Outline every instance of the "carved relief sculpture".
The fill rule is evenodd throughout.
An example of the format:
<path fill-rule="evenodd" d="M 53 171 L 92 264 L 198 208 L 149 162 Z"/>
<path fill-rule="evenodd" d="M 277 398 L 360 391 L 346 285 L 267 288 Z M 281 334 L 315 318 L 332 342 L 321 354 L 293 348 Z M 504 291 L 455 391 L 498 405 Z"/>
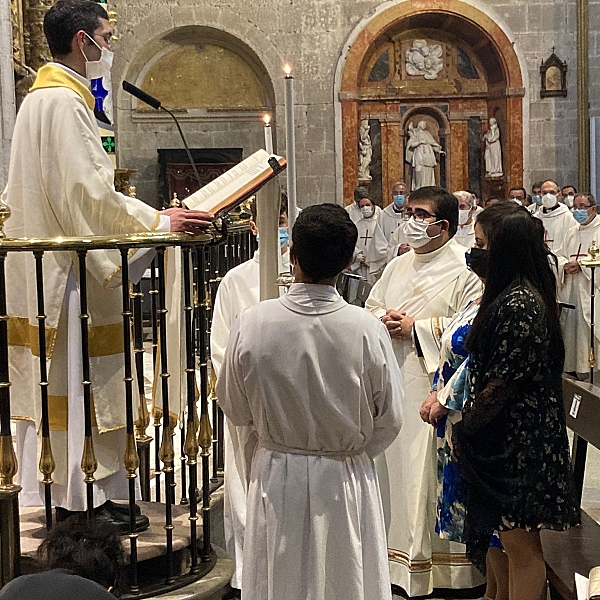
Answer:
<path fill-rule="evenodd" d="M 412 181 L 411 190 L 415 190 L 426 186 L 436 186 L 435 173 L 435 168 L 437 164 L 436 154 L 442 154 L 443 152 L 439 143 L 433 138 L 432 134 L 428 131 L 426 122 L 423 120 L 416 126 L 411 122 L 408 129 L 409 138 L 406 145 L 406 160 L 412 167 Z"/>
<path fill-rule="evenodd" d="M 503 177 L 502 158 L 502 152 L 500 138 L 500 131 L 496 119 L 490 117 L 489 124 L 489 128 L 484 136 L 485 146 L 485 152 L 484 156 L 485 162 L 486 177 L 495 178 Z"/>
<path fill-rule="evenodd" d="M 443 52 L 441 44 L 431 44 L 430 46 L 426 40 L 419 39 L 413 41 L 411 48 L 406 51 L 406 58 L 405 65 L 407 74 L 413 76 L 422 76 L 427 80 L 433 80 L 437 79 L 439 73 L 443 68 L 444 64 L 442 56 Z"/>
<path fill-rule="evenodd" d="M 368 119 L 362 119 L 361 122 L 359 132 L 359 171 L 358 175 L 359 181 L 371 181 L 370 168 L 372 157 L 372 143 L 370 137 L 370 127 Z"/>

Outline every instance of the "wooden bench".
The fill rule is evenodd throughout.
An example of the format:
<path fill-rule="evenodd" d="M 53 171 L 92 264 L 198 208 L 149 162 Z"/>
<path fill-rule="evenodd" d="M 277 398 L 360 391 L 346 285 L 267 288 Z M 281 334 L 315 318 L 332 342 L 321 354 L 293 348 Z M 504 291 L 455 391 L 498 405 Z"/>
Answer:
<path fill-rule="evenodd" d="M 564 532 L 545 530 L 541 532 L 541 538 L 552 600 L 576 600 L 576 594 L 574 577 L 576 572 L 586 576 L 593 567 L 600 565 L 600 526 L 588 515 L 583 510 L 581 516 L 582 521 L 581 526 Z M 586 383 L 580 382 L 565 374 L 563 378 L 563 388 L 567 425 L 575 434 L 572 457 L 576 490 L 580 504 L 583 485 L 587 448 L 588 443 L 600 449 L 600 387 Z"/>

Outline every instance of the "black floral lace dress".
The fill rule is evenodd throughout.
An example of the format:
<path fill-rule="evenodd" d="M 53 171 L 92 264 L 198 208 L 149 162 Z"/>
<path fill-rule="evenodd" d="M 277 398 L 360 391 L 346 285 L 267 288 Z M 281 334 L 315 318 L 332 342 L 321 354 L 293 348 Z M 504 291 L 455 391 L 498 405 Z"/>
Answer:
<path fill-rule="evenodd" d="M 574 497 L 562 391 L 562 364 L 554 364 L 549 349 L 550 342 L 542 302 L 527 286 L 518 284 L 498 299 L 486 327 L 484 347 L 470 358 L 470 393 L 462 414 L 462 421 L 454 427 L 453 442 L 466 497 L 465 536 L 468 556 L 483 571 L 485 567 L 485 554 L 493 531 L 514 529 L 539 530 L 545 528 L 564 530 L 579 523 L 579 510 Z"/>

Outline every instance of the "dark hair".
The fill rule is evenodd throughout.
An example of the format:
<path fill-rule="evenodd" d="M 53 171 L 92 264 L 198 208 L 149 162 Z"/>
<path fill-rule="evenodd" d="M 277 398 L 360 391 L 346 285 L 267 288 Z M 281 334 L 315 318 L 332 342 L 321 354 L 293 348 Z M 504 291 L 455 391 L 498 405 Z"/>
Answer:
<path fill-rule="evenodd" d="M 337 276 L 348 264 L 352 258 L 358 236 L 358 231 L 345 209 L 338 205 L 326 203 L 305 208 L 297 217 L 292 232 L 293 252 L 304 274 L 315 283 Z"/>
<path fill-rule="evenodd" d="M 96 29 L 100 26 L 99 18 L 108 20 L 108 14 L 101 4 L 88 0 L 58 0 L 46 13 L 43 24 L 44 33 L 53 57 L 60 57 L 68 55 L 71 51 L 72 42 L 73 38 L 78 31 L 83 30 L 91 37 Z"/>
<path fill-rule="evenodd" d="M 454 236 L 458 227 L 458 201 L 456 197 L 444 188 L 433 186 L 426 186 L 410 193 L 409 202 L 410 203 L 416 200 L 423 201 L 427 201 L 433 204 L 435 214 L 439 220 L 448 220 L 450 237 Z"/>
<path fill-rule="evenodd" d="M 365 186 L 360 186 L 355 188 L 354 193 L 354 201 L 358 203 L 361 199 L 368 198 L 370 199 L 370 195 L 368 190 Z"/>
<path fill-rule="evenodd" d="M 483 231 L 488 243 L 488 273 L 484 292 L 479 310 L 466 341 L 466 346 L 469 351 L 478 350 L 482 348 L 487 335 L 487 327 L 492 316 L 497 307 L 496 301 L 516 285 L 527 285 L 539 298 L 546 315 L 548 330 L 551 338 L 550 351 L 560 371 L 564 360 L 564 347 L 560 325 L 556 289 L 556 280 L 550 266 L 549 252 L 544 240 L 544 228 L 540 220 L 530 214 L 527 209 L 514 203 L 501 203 L 485 209 L 478 217 L 477 224 Z"/>
<path fill-rule="evenodd" d="M 542 181 L 538 181 L 532 184 L 532 191 L 535 188 L 541 188 L 544 182 Z"/>
<path fill-rule="evenodd" d="M 519 186 L 515 186 L 510 188 L 509 193 L 513 191 L 522 191 L 524 196 L 523 199 L 526 199 L 527 197 L 527 192 L 525 189 L 525 188 Z"/>
<path fill-rule="evenodd" d="M 576 192 L 575 194 L 575 198 L 580 197 L 585 197 L 587 202 L 591 205 L 596 206 L 596 201 L 594 195 L 590 193 L 580 193 Z"/>
<path fill-rule="evenodd" d="M 577 190 L 575 186 L 571 185 L 564 185 L 563 187 L 562 185 L 561 191 L 567 188 L 572 188 L 574 191 L 574 193 L 577 193 Z"/>
<path fill-rule="evenodd" d="M 124 561 L 124 552 L 119 532 L 115 527 L 100 520 L 88 522 L 85 515 L 77 515 L 57 524 L 48 532 L 47 536 L 38 549 L 38 556 L 45 564 L 47 570 L 63 569 L 85 578 L 96 582 L 106 589 L 117 584 Z"/>

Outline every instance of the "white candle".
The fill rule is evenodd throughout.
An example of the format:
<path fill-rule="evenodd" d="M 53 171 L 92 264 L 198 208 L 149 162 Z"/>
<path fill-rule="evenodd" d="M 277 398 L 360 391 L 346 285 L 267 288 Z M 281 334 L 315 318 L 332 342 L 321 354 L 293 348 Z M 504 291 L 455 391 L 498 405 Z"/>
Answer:
<path fill-rule="evenodd" d="M 291 75 L 291 66 L 286 64 L 284 67 L 285 77 L 285 102 L 286 124 L 286 143 L 287 177 L 288 208 L 289 226 L 289 231 L 292 232 L 295 219 L 297 215 L 296 182 L 295 140 L 294 105 L 294 79 Z"/>
<path fill-rule="evenodd" d="M 270 119 L 271 119 L 269 114 L 265 114 L 263 118 L 264 124 L 265 149 L 271 156 L 273 153 L 273 145 L 272 128 L 270 123 Z"/>

